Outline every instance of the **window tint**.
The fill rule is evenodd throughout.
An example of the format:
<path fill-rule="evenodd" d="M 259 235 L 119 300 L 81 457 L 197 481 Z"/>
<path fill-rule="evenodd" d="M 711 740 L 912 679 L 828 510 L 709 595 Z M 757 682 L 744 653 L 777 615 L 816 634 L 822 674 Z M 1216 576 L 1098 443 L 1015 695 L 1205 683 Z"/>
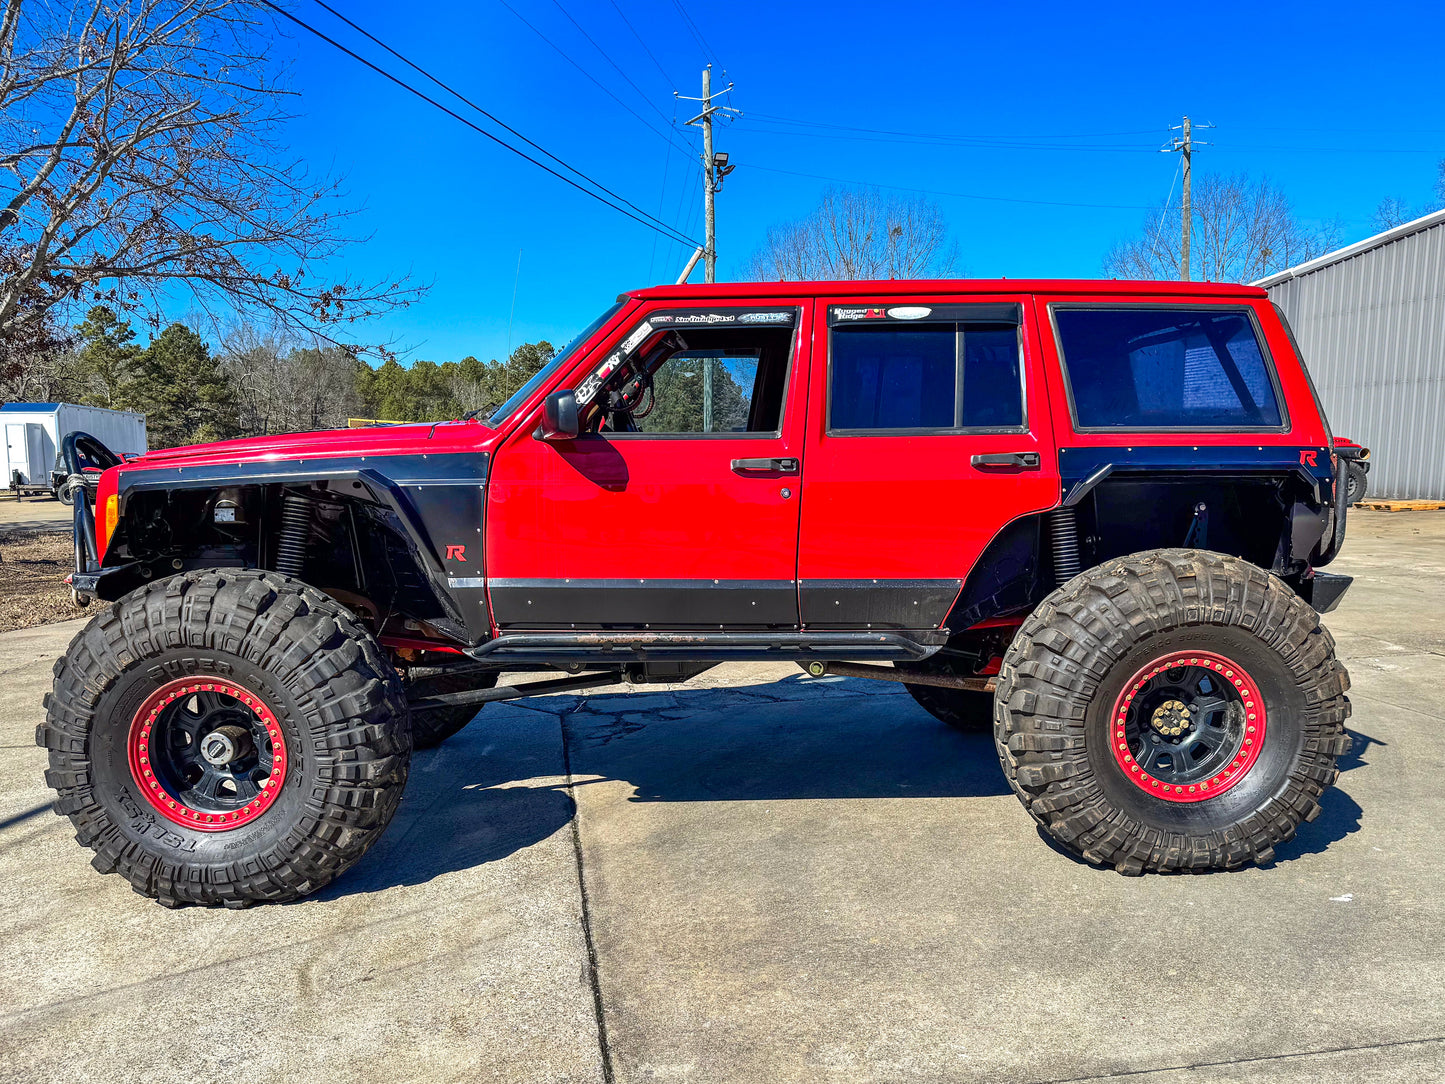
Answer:
<path fill-rule="evenodd" d="M 1019 344 L 1016 326 L 966 325 L 963 332 L 964 360 L 961 418 L 963 427 L 1016 428 L 1023 426 Z"/>
<path fill-rule="evenodd" d="M 1060 308 L 1054 312 L 1077 419 L 1080 428 L 1273 427 L 1282 423 L 1269 368 L 1248 313 L 1240 310 L 1085 310 Z"/>
<path fill-rule="evenodd" d="M 759 358 L 730 356 L 716 351 L 687 351 L 670 356 L 652 374 L 653 384 L 651 409 L 635 415 L 638 430 L 645 433 L 672 433 L 747 432 L 759 367 Z"/>
<path fill-rule="evenodd" d="M 950 323 L 908 326 L 845 326 L 832 330 L 830 427 L 834 430 L 882 430 L 978 428 L 1005 429 L 1023 426 L 1019 343 L 1015 324 Z"/>

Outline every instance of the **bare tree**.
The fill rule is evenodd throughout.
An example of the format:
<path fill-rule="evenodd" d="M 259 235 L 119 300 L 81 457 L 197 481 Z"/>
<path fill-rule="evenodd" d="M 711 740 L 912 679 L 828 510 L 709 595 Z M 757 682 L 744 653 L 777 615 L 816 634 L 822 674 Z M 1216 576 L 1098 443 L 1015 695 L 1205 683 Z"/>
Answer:
<path fill-rule="evenodd" d="M 222 367 L 237 392 L 240 430 L 249 434 L 286 433 L 344 426 L 349 418 L 361 414 L 361 400 L 357 390 L 358 376 L 364 363 L 358 360 L 357 350 L 321 341 L 304 348 L 282 330 L 265 331 L 244 325 L 228 335 L 221 352 Z"/>
<path fill-rule="evenodd" d="M 1401 197 L 1394 196 L 1385 198 L 1377 207 L 1373 220 L 1375 227 L 1382 232 L 1431 213 L 1445 206 L 1445 158 L 1437 164 L 1437 175 L 1433 188 L 1433 199 L 1419 206 L 1414 206 Z"/>
<path fill-rule="evenodd" d="M 286 95 L 269 52 L 274 30 L 269 11 L 252 0 L 27 0 L 0 0 L 0 337 L 15 358 L 53 334 L 73 306 L 95 302 L 144 313 L 154 329 L 162 323 L 161 308 L 181 287 L 208 313 L 214 305 L 261 314 L 285 327 L 311 329 L 372 315 L 413 299 L 417 291 L 403 283 L 324 279 L 312 269 L 346 243 L 336 181 L 311 178 L 302 163 L 288 160 L 278 140 L 286 115 L 281 107 Z"/>
<path fill-rule="evenodd" d="M 1378 231 L 1382 232 L 1409 221 L 1415 217 L 1406 201 L 1399 197 L 1387 197 L 1378 205 L 1373 217 L 1373 224 Z"/>
<path fill-rule="evenodd" d="M 947 225 L 939 206 L 924 198 L 903 199 L 883 196 L 877 190 L 829 189 L 817 210 L 803 219 L 771 228 L 762 247 L 754 254 L 744 269 L 743 278 L 758 281 L 892 279 L 942 277 L 951 273 L 957 259 L 958 245 L 950 239 Z"/>
<path fill-rule="evenodd" d="M 1223 175 L 1198 175 L 1193 183 L 1191 253 L 1195 277 L 1206 281 L 1247 282 L 1313 258 L 1338 245 L 1341 231 L 1336 223 L 1311 228 L 1300 220 L 1286 195 L 1266 178 L 1254 181 L 1247 174 Z M 1177 205 L 1162 206 L 1149 213 L 1142 237 L 1116 245 L 1104 259 L 1104 273 L 1117 279 L 1171 279 L 1179 277 L 1181 243 L 1181 208 Z"/>

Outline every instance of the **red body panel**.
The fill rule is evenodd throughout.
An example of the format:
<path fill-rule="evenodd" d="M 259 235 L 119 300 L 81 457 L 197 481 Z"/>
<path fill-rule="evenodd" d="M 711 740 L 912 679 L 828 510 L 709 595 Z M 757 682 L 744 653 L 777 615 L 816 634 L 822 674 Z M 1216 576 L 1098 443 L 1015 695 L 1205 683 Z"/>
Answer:
<path fill-rule="evenodd" d="M 490 590 L 497 581 L 700 581 L 964 580 L 991 539 L 1010 521 L 1059 504 L 1059 447 L 1255 445 L 1323 447 L 1327 438 L 1306 379 L 1263 289 L 1225 284 L 1106 281 L 942 281 L 745 283 L 641 289 L 496 431 L 476 421 L 343 430 L 260 438 L 152 452 L 106 473 L 101 495 L 115 490 L 115 472 L 224 464 L 466 452 L 491 452 L 485 516 L 485 575 Z M 1277 370 L 1289 424 L 1280 432 L 1079 433 L 1074 430 L 1048 307 L 1053 302 L 1182 304 L 1216 302 L 1254 309 Z M 533 439 L 541 402 L 549 392 L 574 387 L 647 311 L 661 307 L 717 305 L 754 300 L 802 308 L 779 433 L 680 436 L 612 435 L 558 443 Z M 829 304 L 882 302 L 1017 302 L 1022 310 L 1027 431 L 848 436 L 827 433 Z M 992 471 L 970 465 L 974 454 L 1038 452 L 1039 469 Z M 800 474 L 746 474 L 730 468 L 736 458 L 798 458 Z"/>
<path fill-rule="evenodd" d="M 790 580 L 794 579 L 799 500 L 798 476 L 733 472 L 731 461 L 744 458 L 801 458 L 809 366 L 807 320 L 811 302 L 796 298 L 777 298 L 775 288 L 769 300 L 803 307 L 785 398 L 781 433 L 721 434 L 691 436 L 605 435 L 567 443 L 534 440 L 530 423 L 515 428 L 499 448 L 492 468 L 488 494 L 487 571 L 488 579 L 655 579 Z M 570 387 L 593 367 L 589 356 L 560 377 L 555 387 Z M 635 310 L 606 345 L 642 320 L 647 308 Z"/>
<path fill-rule="evenodd" d="M 827 434 L 828 370 L 824 357 L 829 339 L 827 304 L 864 305 L 878 301 L 879 293 L 853 293 L 831 297 L 818 306 L 814 321 L 815 362 L 809 399 L 808 446 L 804 466 L 804 500 L 799 549 L 800 580 L 915 579 L 963 579 L 998 530 L 1018 516 L 1052 507 L 1060 499 L 1057 461 L 1052 452 L 1052 430 L 1029 300 L 1026 295 L 944 295 L 921 292 L 890 296 L 890 300 L 923 304 L 1014 301 L 1022 306 L 1028 433 L 975 433 L 831 435 Z M 1036 452 L 1041 460 L 1038 470 L 1003 471 L 975 468 L 970 461 L 973 454 Z"/>
<path fill-rule="evenodd" d="M 1085 447 L 1191 447 L 1248 445 L 1326 447 L 1324 425 L 1314 404 L 1313 395 L 1289 341 L 1262 290 L 1232 286 L 1233 293 L 1223 291 L 1220 297 L 1254 309 L 1279 378 L 1283 410 L 1288 414 L 1288 426 L 1280 432 L 1079 432 L 1074 426 L 1061 370 L 1058 343 L 1051 326 L 1048 305 L 1055 303 L 1098 303 L 1105 292 L 1093 288 L 1087 292 L 1050 294 L 1038 298 L 1038 318 L 1045 365 L 1052 378 L 1050 390 L 1058 446 Z M 1129 303 L 1178 303 L 1178 289 L 1163 289 L 1167 284 L 1146 283 L 1155 289 L 1137 289 L 1116 300 Z M 1182 291 L 1193 297 L 1205 296 L 1207 284 L 1196 284 L 1198 291 Z"/>

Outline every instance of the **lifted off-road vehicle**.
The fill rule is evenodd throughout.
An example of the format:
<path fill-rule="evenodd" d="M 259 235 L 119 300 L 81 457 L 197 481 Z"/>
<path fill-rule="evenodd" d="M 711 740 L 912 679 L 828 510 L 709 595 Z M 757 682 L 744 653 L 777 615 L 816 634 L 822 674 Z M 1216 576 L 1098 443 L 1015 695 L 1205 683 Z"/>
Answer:
<path fill-rule="evenodd" d="M 473 420 L 254 439 L 154 452 L 104 471 L 93 508 L 82 479 L 75 482 L 76 593 L 106 603 L 60 659 L 37 740 L 51 754 L 47 779 L 96 865 L 168 905 L 288 900 L 320 888 L 356 862 L 386 827 L 403 793 L 411 754 L 461 729 L 485 703 L 562 689 L 685 679 L 725 660 L 794 660 L 808 672 L 901 682 L 924 708 L 953 727 L 992 733 L 1004 774 L 1030 815 L 1066 848 L 1123 872 L 1224 869 L 1264 861 L 1318 811 L 1346 737 L 1348 677 L 1318 616 L 1336 605 L 1349 579 L 1317 571 L 1339 553 L 1345 530 L 1344 464 L 1283 318 L 1262 290 L 1222 284 L 926 281 L 670 286 L 626 294 L 504 404 Z M 541 675 L 498 686 L 500 672 Z"/>

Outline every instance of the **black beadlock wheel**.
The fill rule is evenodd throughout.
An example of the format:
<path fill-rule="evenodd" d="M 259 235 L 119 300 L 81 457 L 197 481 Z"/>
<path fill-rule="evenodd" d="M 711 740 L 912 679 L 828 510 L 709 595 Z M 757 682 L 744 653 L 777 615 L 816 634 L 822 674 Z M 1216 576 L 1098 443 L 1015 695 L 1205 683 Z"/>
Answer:
<path fill-rule="evenodd" d="M 274 572 L 196 571 L 148 585 L 104 610 L 77 635 L 54 669 L 54 684 L 35 740 L 50 753 L 46 781 L 57 793 L 54 810 L 72 820 L 79 842 L 95 850 L 94 868 L 126 877 L 137 891 L 171 907 L 186 904 L 241 906 L 264 900 L 287 901 L 320 889 L 356 862 L 385 829 L 399 802 L 408 774 L 410 728 L 402 685 L 372 636 L 330 597 Z"/>
<path fill-rule="evenodd" d="M 483 705 L 472 705 L 414 711 L 411 716 L 413 749 L 423 750 L 435 747 L 462 730 L 475 719 Z M 415 684 L 417 690 L 432 695 L 495 687 L 500 674 L 495 670 L 480 672 L 416 667 L 411 669 L 409 677 Z"/>
<path fill-rule="evenodd" d="M 1334 758 L 1351 746 L 1343 726 L 1350 714 L 1348 673 L 1335 657 L 1333 640 L 1315 612 L 1280 579 L 1240 559 L 1198 550 L 1159 550 L 1108 562 L 1079 576 L 1047 598 L 1023 625 L 1001 668 L 995 713 L 995 740 L 1006 777 L 1029 813 L 1055 840 L 1094 863 L 1123 872 L 1229 869 L 1273 860 L 1274 849 L 1320 813 L 1319 798 L 1338 776 Z"/>

